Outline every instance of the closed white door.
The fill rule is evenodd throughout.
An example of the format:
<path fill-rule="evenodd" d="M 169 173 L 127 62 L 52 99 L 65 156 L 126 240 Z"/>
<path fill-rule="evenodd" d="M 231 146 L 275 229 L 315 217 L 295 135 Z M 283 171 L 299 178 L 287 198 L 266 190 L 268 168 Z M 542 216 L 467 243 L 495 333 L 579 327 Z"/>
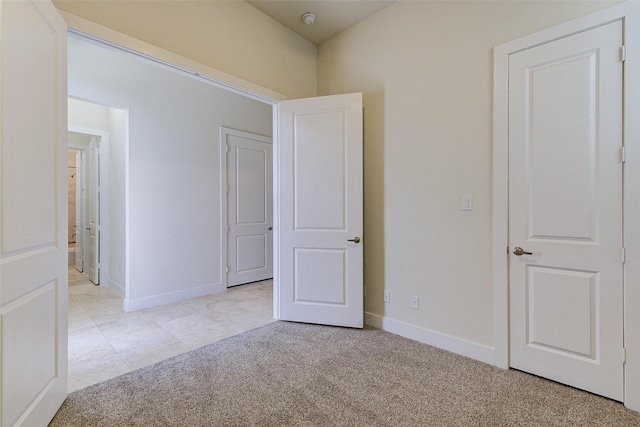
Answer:
<path fill-rule="evenodd" d="M 279 202 L 278 246 L 279 290 L 276 310 L 281 320 L 286 320 L 361 328 L 363 324 L 363 259 L 362 120 L 362 95 L 358 93 L 279 102 L 278 188 Z"/>
<path fill-rule="evenodd" d="M 226 144 L 227 163 L 228 227 L 228 264 L 229 268 L 227 286 L 233 286 L 273 278 L 272 199 L 272 173 L 273 167 L 271 138 L 224 128 L 222 135 Z"/>
<path fill-rule="evenodd" d="M 84 257 L 85 223 L 84 219 L 85 211 L 85 189 L 86 183 L 85 174 L 84 157 L 83 150 L 79 150 L 76 154 L 76 208 L 76 258 L 75 262 L 76 268 L 79 272 L 84 272 Z"/>
<path fill-rule="evenodd" d="M 87 228 L 88 236 L 87 259 L 89 280 L 96 285 L 100 283 L 99 266 L 100 250 L 100 168 L 98 138 L 93 136 L 87 151 L 87 189 L 86 193 L 88 210 Z"/>
<path fill-rule="evenodd" d="M 513 54 L 509 61 L 509 224 L 510 258 L 510 359 L 512 367 L 617 400 L 623 399 L 623 338 L 622 143 L 622 22 L 616 22 Z"/>
<path fill-rule="evenodd" d="M 66 25 L 51 3 L 43 1 L 3 1 L 0 5 L 1 94 L 0 125 L 0 189 L 0 361 L 0 426 L 46 426 L 67 396 L 67 355 L 68 213 L 67 148 Z"/>

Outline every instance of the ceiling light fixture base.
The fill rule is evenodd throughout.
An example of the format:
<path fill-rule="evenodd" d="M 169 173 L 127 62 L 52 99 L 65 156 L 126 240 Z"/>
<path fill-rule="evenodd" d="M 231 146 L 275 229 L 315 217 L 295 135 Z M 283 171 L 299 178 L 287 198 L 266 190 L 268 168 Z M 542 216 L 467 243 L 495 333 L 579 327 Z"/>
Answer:
<path fill-rule="evenodd" d="M 306 13 L 302 15 L 302 19 L 306 25 L 311 25 L 315 22 L 316 18 L 316 17 L 313 13 L 309 12 L 306 12 Z"/>

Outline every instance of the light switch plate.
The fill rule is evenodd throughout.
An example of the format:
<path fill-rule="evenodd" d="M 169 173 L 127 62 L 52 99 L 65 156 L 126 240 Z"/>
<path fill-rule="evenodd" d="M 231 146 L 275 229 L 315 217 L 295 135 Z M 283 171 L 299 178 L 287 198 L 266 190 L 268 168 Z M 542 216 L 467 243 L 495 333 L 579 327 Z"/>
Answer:
<path fill-rule="evenodd" d="M 461 199 L 461 210 L 464 211 L 472 211 L 473 209 L 473 196 L 471 195 L 463 195 Z"/>

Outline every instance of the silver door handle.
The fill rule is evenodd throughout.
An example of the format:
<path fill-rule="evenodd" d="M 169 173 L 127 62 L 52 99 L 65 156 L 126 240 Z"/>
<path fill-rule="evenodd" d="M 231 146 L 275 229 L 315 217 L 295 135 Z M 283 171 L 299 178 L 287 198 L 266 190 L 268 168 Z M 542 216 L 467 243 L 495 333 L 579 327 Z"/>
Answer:
<path fill-rule="evenodd" d="M 357 243 L 355 244 L 360 243 L 361 239 L 358 237 L 356 237 L 352 239 L 348 239 L 347 241 Z"/>
<path fill-rule="evenodd" d="M 515 256 L 528 255 L 532 255 L 532 253 L 530 252 L 524 251 L 523 248 L 516 246 L 513 250 L 513 254 L 517 255 Z"/>

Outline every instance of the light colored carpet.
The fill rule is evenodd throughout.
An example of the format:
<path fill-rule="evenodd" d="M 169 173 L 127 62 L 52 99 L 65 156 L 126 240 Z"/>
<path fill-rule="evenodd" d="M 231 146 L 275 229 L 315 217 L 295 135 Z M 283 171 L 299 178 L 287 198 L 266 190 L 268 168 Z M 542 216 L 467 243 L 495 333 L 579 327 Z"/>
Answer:
<path fill-rule="evenodd" d="M 382 331 L 371 329 L 358 330 L 282 322 L 276 322 L 72 393 L 53 420 L 51 426 L 223 426 L 249 425 L 272 426 L 482 426 L 640 426 L 640 414 L 626 409 L 619 403 L 514 370 L 507 371 Z"/>

